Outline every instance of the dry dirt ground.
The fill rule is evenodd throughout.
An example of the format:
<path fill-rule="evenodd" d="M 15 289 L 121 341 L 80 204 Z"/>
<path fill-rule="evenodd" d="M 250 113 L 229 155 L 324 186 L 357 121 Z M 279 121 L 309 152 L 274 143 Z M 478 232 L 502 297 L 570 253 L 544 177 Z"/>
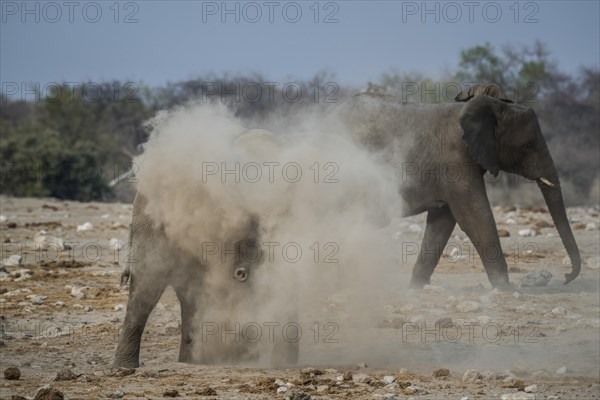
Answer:
<path fill-rule="evenodd" d="M 418 244 L 425 217 L 395 220 L 389 228 L 390 248 L 400 260 L 374 294 L 383 298 L 384 307 L 370 311 L 376 323 L 365 328 L 352 325 L 352 296 L 341 289 L 323 298 L 320 308 L 309 311 L 325 321 L 337 321 L 331 336 L 301 343 L 299 367 L 288 369 L 188 365 L 176 362 L 179 348 L 179 305 L 172 291 L 167 291 L 152 314 L 143 337 L 141 355 L 143 366 L 137 370 L 111 369 L 118 331 L 124 317 L 128 288 L 119 286 L 123 257 L 115 240 L 126 242 L 132 206 L 124 204 L 81 203 L 43 199 L 1 198 L 3 266 L 0 272 L 0 369 L 16 366 L 20 371 L 20 380 L 7 380 L 8 372 L 0 377 L 0 398 L 33 398 L 40 387 L 50 385 L 70 399 L 179 397 L 184 398 L 261 399 L 404 399 L 499 399 L 600 399 L 599 238 L 598 208 L 569 208 L 569 216 L 585 262 L 581 275 L 569 285 L 563 285 L 563 274 L 571 268 L 563 264 L 565 253 L 548 213 L 543 209 L 494 208 L 499 228 L 509 232 L 502 240 L 515 290 L 508 292 L 492 291 L 478 257 L 448 250 L 432 279 L 432 284 L 419 292 L 407 289 L 407 280 L 414 260 L 413 251 L 405 246 L 406 237 Z M 546 287 L 518 288 L 519 280 L 527 273 L 544 269 L 554 274 Z M 462 232 L 457 229 L 452 240 L 469 248 Z M 519 230 L 534 229 L 536 236 L 520 236 Z M 55 237 L 63 240 L 68 249 L 58 251 Z M 362 340 L 351 340 L 359 327 Z"/>

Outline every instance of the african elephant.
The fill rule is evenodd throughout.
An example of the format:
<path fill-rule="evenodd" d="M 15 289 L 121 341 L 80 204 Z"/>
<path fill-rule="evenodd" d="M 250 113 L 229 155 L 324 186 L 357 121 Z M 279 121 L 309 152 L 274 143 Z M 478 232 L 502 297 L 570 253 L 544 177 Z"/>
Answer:
<path fill-rule="evenodd" d="M 129 297 L 124 321 L 115 354 L 114 365 L 120 367 L 139 368 L 140 344 L 147 320 L 166 288 L 170 285 L 174 289 L 181 307 L 181 339 L 179 355 L 179 362 L 198 363 L 233 362 L 253 360 L 246 343 L 239 346 L 234 343 L 227 349 L 220 342 L 212 346 L 200 342 L 202 334 L 198 330 L 198 324 L 208 308 L 225 299 L 230 303 L 219 305 L 225 308 L 252 295 L 250 281 L 253 271 L 262 261 L 260 257 L 249 257 L 246 251 L 257 246 L 260 238 L 258 220 L 255 215 L 248 215 L 241 229 L 233 230 L 222 247 L 234 250 L 235 254 L 227 258 L 224 269 L 217 272 L 222 275 L 218 289 L 209 293 L 205 286 L 208 276 L 208 265 L 200 256 L 180 247 L 166 234 L 165 227 L 153 220 L 147 210 L 150 199 L 139 191 L 134 198 L 126 267 L 121 277 L 121 285 L 129 284 Z M 272 362 L 276 365 L 293 365 L 297 361 L 299 349 L 297 343 L 274 340 Z M 267 132 L 254 130 L 253 136 L 262 138 L 262 142 L 269 142 Z M 256 144 L 256 139 L 242 145 Z"/>
<path fill-rule="evenodd" d="M 566 275 L 567 284 L 578 276 L 581 266 L 580 254 L 567 218 L 558 175 L 534 111 L 530 108 L 504 99 L 501 90 L 495 85 L 481 85 L 459 94 L 454 103 L 436 104 L 415 104 L 403 103 L 393 96 L 367 93 L 360 94 L 341 104 L 335 114 L 337 119 L 342 121 L 354 140 L 370 150 L 396 169 L 400 178 L 399 190 L 403 201 L 403 215 L 408 216 L 427 212 L 427 221 L 420 252 L 412 273 L 411 286 L 421 287 L 428 283 L 456 224 L 469 236 L 482 260 L 489 280 L 494 287 L 510 288 L 506 261 L 502 251 L 494 218 L 486 193 L 484 175 L 487 170 L 496 177 L 500 170 L 517 174 L 537 182 L 572 264 L 572 272 Z"/>

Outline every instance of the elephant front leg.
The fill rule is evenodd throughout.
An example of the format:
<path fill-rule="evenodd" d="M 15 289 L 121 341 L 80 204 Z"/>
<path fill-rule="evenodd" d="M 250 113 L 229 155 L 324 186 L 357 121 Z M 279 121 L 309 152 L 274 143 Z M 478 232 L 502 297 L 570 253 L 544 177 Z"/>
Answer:
<path fill-rule="evenodd" d="M 461 196 L 455 201 L 450 204 L 451 211 L 462 230 L 465 232 L 475 247 L 482 261 L 489 280 L 493 287 L 506 290 L 510 289 L 507 264 L 501 247 L 495 220 L 483 185 L 481 190 L 474 190 Z"/>
<path fill-rule="evenodd" d="M 132 276 L 130 286 L 130 291 L 124 323 L 115 354 L 114 366 L 118 367 L 135 368 L 139 367 L 139 358 L 141 338 L 148 318 L 163 292 L 165 287 L 161 279 L 154 280 L 150 279 L 143 279 L 139 282 L 136 281 L 137 276 Z"/>
<path fill-rule="evenodd" d="M 410 285 L 411 287 L 422 288 L 425 284 L 429 284 L 431 276 L 452 233 L 456 224 L 455 219 L 447 205 L 437 209 L 433 209 L 428 211 L 426 227 L 420 250 L 420 253 L 413 269 Z"/>

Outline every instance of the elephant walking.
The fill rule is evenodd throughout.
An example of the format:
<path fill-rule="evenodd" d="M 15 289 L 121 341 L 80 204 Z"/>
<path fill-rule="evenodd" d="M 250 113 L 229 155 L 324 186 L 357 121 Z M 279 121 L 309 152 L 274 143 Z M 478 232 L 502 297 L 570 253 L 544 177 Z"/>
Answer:
<path fill-rule="evenodd" d="M 406 217 L 427 211 L 427 222 L 419 256 L 412 273 L 411 282 L 412 287 L 421 287 L 428 283 L 456 224 L 468 235 L 483 262 L 489 280 L 494 287 L 505 288 L 510 287 L 506 261 L 501 248 L 494 218 L 486 192 L 484 177 L 486 170 L 496 177 L 500 170 L 517 174 L 537 182 L 572 264 L 572 272 L 566 275 L 567 284 L 578 276 L 581 266 L 581 257 L 567 218 L 558 175 L 533 109 L 505 100 L 497 85 L 480 85 L 458 95 L 455 103 L 439 104 L 405 104 L 392 96 L 366 93 L 357 95 L 341 105 L 335 114 L 342 121 L 354 140 L 378 155 L 398 171 L 400 192 L 404 207 L 403 213 Z"/>

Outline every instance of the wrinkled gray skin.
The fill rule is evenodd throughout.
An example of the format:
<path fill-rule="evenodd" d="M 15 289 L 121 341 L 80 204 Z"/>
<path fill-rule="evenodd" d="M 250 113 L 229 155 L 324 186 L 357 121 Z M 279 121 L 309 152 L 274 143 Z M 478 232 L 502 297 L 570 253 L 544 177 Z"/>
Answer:
<path fill-rule="evenodd" d="M 538 183 L 561 239 L 572 263 L 572 272 L 566 275 L 566 284 L 578 276 L 581 266 L 580 254 L 566 215 L 558 175 L 533 109 L 504 100 L 497 85 L 492 88 L 480 87 L 459 95 L 456 103 L 438 104 L 403 104 L 394 96 L 365 93 L 358 95 L 339 106 L 335 116 L 343 121 L 354 140 L 378 155 L 398 171 L 398 186 L 403 202 L 405 216 L 427 212 L 427 223 L 418 258 L 412 273 L 411 286 L 421 287 L 428 283 L 457 222 L 471 240 L 482 260 L 489 280 L 494 287 L 510 289 L 507 264 L 501 248 L 494 217 L 488 200 L 483 175 L 487 171 L 496 176 L 500 170 L 521 175 Z"/>
<path fill-rule="evenodd" d="M 203 311 L 212 304 L 224 298 L 231 299 L 232 296 L 225 293 L 208 298 L 203 288 L 204 275 L 207 269 L 199 257 L 187 253 L 167 238 L 162 227 L 155 224 L 145 212 L 147 200 L 139 191 L 134 200 L 127 265 L 121 280 L 122 285 L 129 282 L 130 288 L 127 308 L 123 326 L 115 354 L 114 365 L 118 367 L 138 368 L 141 338 L 149 315 L 168 286 L 172 286 L 176 292 L 181 308 L 181 340 L 179 356 L 179 362 L 202 364 L 227 363 L 252 360 L 245 343 L 241 345 L 234 343 L 228 348 L 223 344 L 216 345 L 195 343 L 203 336 L 194 329 L 202 319 Z M 230 285 L 222 290 L 234 291 L 240 300 L 250 293 L 251 287 L 246 280 L 250 278 L 252 269 L 260 263 L 260 259 L 250 262 L 239 254 L 232 258 L 231 271 L 224 271 L 231 276 Z M 297 343 L 275 341 L 273 350 L 272 363 L 278 366 L 294 365 L 297 361 L 299 348 Z M 233 243 L 245 243 L 253 247 L 259 240 L 257 221 L 249 215 L 247 230 L 235 234 L 227 248 L 233 248 Z"/>

